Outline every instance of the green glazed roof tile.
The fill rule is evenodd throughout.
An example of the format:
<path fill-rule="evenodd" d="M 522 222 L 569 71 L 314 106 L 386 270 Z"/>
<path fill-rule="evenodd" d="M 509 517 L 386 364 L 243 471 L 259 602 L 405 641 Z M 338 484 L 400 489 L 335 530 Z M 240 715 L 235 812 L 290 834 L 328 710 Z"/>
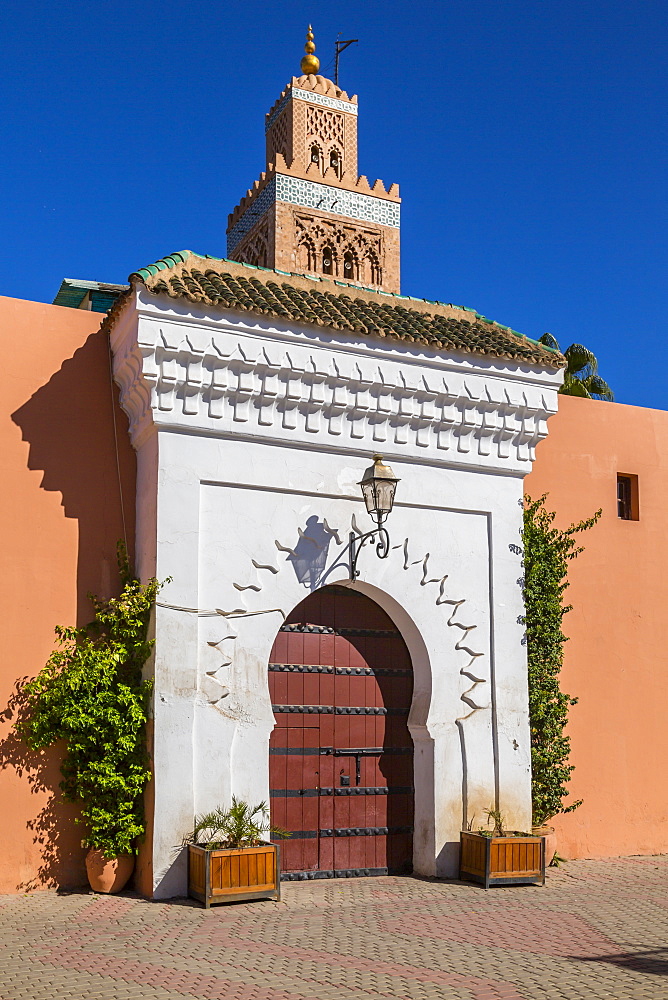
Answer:
<path fill-rule="evenodd" d="M 409 296 L 393 295 L 320 277 L 250 266 L 220 258 L 179 251 L 132 273 L 128 279 L 132 285 L 142 284 L 151 292 L 198 303 L 275 317 L 297 323 L 307 323 L 367 337 L 422 344 L 441 352 L 464 352 L 480 356 L 503 358 L 552 369 L 564 367 L 566 361 L 560 353 L 485 317 L 471 309 Z M 120 301 L 112 312 L 110 321 L 121 307 Z"/>

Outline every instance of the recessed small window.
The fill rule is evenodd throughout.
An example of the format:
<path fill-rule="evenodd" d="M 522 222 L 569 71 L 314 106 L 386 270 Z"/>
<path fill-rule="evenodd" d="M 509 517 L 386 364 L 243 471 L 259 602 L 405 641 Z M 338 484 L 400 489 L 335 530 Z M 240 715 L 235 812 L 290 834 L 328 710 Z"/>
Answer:
<path fill-rule="evenodd" d="M 638 488 L 638 475 L 618 474 L 617 479 L 617 504 L 618 518 L 625 520 L 639 520 Z"/>
<path fill-rule="evenodd" d="M 334 171 L 339 179 L 341 175 L 341 158 L 337 150 L 332 150 L 330 154 L 329 162 L 330 166 Z"/>

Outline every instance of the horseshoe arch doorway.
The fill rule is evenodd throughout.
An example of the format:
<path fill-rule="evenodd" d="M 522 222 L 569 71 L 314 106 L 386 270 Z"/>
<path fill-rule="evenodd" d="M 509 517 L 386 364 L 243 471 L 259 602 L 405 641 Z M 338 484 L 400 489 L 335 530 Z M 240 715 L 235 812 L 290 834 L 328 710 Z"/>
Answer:
<path fill-rule="evenodd" d="M 292 836 L 281 842 L 281 864 L 284 880 L 409 873 L 412 869 L 414 795 L 413 783 L 413 744 L 407 725 L 413 690 L 413 673 L 409 653 L 403 638 L 388 615 L 371 599 L 346 587 L 327 586 L 311 594 L 292 611 L 279 631 L 269 658 L 269 688 L 276 724 L 269 742 L 271 824 L 289 830 Z"/>

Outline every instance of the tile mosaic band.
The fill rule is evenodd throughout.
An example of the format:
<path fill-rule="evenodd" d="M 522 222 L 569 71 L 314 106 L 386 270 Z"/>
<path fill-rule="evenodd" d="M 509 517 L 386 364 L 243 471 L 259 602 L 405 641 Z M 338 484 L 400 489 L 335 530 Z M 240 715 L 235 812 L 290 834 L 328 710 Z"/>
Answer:
<path fill-rule="evenodd" d="M 241 241 L 255 226 L 266 212 L 276 201 L 276 177 L 273 177 L 248 208 L 227 235 L 227 256 L 231 255 Z"/>
<path fill-rule="evenodd" d="M 270 206 L 276 201 L 327 212 L 361 221 L 396 228 L 400 228 L 400 207 L 399 203 L 315 182 L 280 174 L 276 174 L 253 202 L 228 234 L 227 255 L 232 254 L 240 242 L 254 227 Z"/>
<path fill-rule="evenodd" d="M 279 103 L 271 113 L 265 124 L 265 132 L 269 129 L 285 107 L 289 100 L 294 98 L 354 115 L 358 116 L 358 106 L 355 104 L 297 88 L 292 88 Z"/>

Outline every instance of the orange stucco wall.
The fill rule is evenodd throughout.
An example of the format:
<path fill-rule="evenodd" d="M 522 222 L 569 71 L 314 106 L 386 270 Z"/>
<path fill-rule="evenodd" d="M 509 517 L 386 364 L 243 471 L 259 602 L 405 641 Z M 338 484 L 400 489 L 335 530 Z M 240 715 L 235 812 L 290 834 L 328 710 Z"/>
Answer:
<path fill-rule="evenodd" d="M 126 533 L 131 544 L 134 537 L 135 465 L 125 419 L 110 383 L 107 339 L 99 333 L 101 314 L 0 297 L 0 342 L 2 350 L 2 385 L 0 425 L 0 520 L 3 526 L 3 553 L 0 592 L 2 647 L 0 669 L 0 893 L 58 884 L 69 885 L 86 883 L 80 829 L 74 825 L 75 808 L 60 804 L 58 753 L 30 754 L 11 732 L 17 712 L 17 678 L 34 676 L 45 662 L 54 644 L 54 625 L 87 622 L 92 615 L 86 592 L 110 596 L 117 586 L 115 548 L 124 533 L 111 407 L 115 407 L 118 428 L 120 477 L 123 487 Z"/>
<path fill-rule="evenodd" d="M 99 333 L 101 314 L 0 297 L 0 342 L 3 353 L 3 391 L 0 424 L 0 512 L 4 529 L 0 600 L 3 651 L 0 667 L 0 892 L 85 883 L 80 829 L 74 825 L 75 809 L 59 802 L 58 753 L 30 754 L 11 731 L 18 712 L 17 679 L 36 675 L 53 648 L 53 626 L 90 620 L 89 590 L 107 596 L 116 590 L 115 542 L 125 534 L 132 550 L 135 502 L 135 460 L 115 388 L 110 383 L 107 339 Z M 549 420 L 549 436 L 538 448 L 536 464 L 525 489 L 533 497 L 549 491 L 549 503 L 564 526 L 603 507 L 603 520 L 583 538 L 587 549 L 571 566 L 568 599 L 576 606 L 565 621 L 569 637 L 563 674 L 564 688 L 580 700 L 571 712 L 573 795 L 585 804 L 573 814 L 555 819 L 562 856 L 575 857 L 668 851 L 668 807 L 665 776 L 668 771 L 668 657 L 664 635 L 668 603 L 668 530 L 668 413 L 561 396 L 558 414 Z M 620 521 L 616 509 L 616 473 L 639 476 L 640 520 Z M 113 427 L 113 411 L 118 429 L 118 466 Z M 121 509 L 118 467 L 124 502 L 125 529 Z"/>
<path fill-rule="evenodd" d="M 557 512 L 557 525 L 564 527 L 603 508 L 601 522 L 581 538 L 586 550 L 571 564 L 566 600 L 575 607 L 565 618 L 565 630 L 570 638 L 565 650 L 563 689 L 580 701 L 571 711 L 568 729 L 572 743 L 572 797 L 585 800 L 579 810 L 554 820 L 559 837 L 559 854 L 571 858 L 668 852 L 668 582 L 668 412 L 560 395 L 558 414 L 550 419 L 548 438 L 538 446 L 534 470 L 526 481 L 526 492 L 534 498 L 549 491 L 548 506 Z M 624 521 L 617 516 L 616 474 L 638 475 L 639 521 Z"/>

